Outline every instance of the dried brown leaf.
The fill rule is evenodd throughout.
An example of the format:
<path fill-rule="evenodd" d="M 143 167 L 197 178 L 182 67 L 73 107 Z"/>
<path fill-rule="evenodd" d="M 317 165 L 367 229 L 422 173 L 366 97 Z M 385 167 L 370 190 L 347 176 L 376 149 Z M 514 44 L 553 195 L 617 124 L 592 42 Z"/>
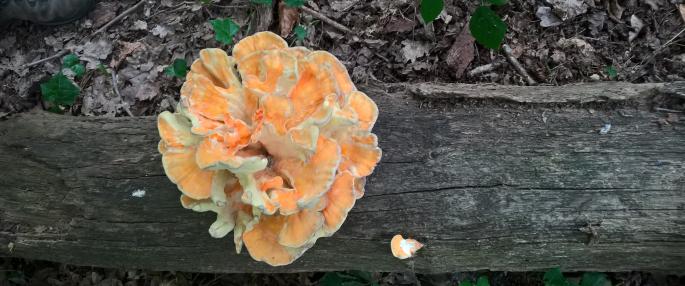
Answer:
<path fill-rule="evenodd" d="M 114 68 L 116 69 L 127 56 L 131 54 L 135 51 L 139 49 L 141 49 L 145 46 L 140 42 L 130 42 L 120 41 L 121 45 L 121 47 L 118 53 L 115 57 L 113 57 L 111 62 L 110 63 L 110 67 Z"/>
<path fill-rule="evenodd" d="M 102 26 L 110 21 L 116 17 L 116 12 L 119 7 L 119 3 L 115 2 L 109 2 L 99 1 L 96 5 L 94 9 L 91 14 L 91 18 L 93 19 L 93 26 L 97 28 Z"/>
<path fill-rule="evenodd" d="M 284 1 L 279 1 L 279 21 L 280 33 L 281 37 L 287 37 L 291 32 L 293 28 L 299 19 L 300 11 L 298 8 L 290 8 L 285 5 Z"/>
<path fill-rule="evenodd" d="M 473 61 L 475 52 L 474 43 L 474 39 L 471 35 L 467 28 L 464 28 L 459 35 L 455 40 L 452 45 L 447 55 L 446 61 L 448 65 L 454 70 L 454 74 L 456 78 L 461 78 L 469 65 Z"/>
<path fill-rule="evenodd" d="M 607 0 L 609 1 L 605 1 L 607 11 L 610 17 L 617 21 L 620 21 L 622 14 L 625 9 L 625 8 L 621 6 L 618 2 L 620 0 Z"/>
<path fill-rule="evenodd" d="M 416 24 L 413 20 L 408 19 L 401 17 L 393 17 L 384 27 L 384 32 L 388 33 L 391 32 L 407 32 L 412 30 Z"/>
<path fill-rule="evenodd" d="M 678 9 L 684 22 L 685 22 L 685 4 L 679 4 L 678 7 Z"/>

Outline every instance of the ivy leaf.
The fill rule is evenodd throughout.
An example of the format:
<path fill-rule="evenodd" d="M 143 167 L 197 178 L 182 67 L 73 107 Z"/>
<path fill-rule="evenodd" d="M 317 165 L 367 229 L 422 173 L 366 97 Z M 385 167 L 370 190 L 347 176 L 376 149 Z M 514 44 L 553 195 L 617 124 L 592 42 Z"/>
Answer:
<path fill-rule="evenodd" d="M 181 78 L 185 78 L 185 77 L 187 73 L 187 62 L 183 59 L 178 59 L 174 60 L 173 64 L 165 68 L 165 74 L 171 76 Z"/>
<path fill-rule="evenodd" d="M 605 69 L 605 71 L 610 79 L 613 80 L 617 77 L 617 71 L 615 67 L 613 66 L 607 66 Z"/>
<path fill-rule="evenodd" d="M 505 5 L 508 1 L 509 0 L 488 0 L 492 5 L 499 6 Z"/>
<path fill-rule="evenodd" d="M 569 286 L 570 284 L 566 278 L 563 275 L 559 267 L 548 270 L 543 277 L 543 281 L 545 286 Z"/>
<path fill-rule="evenodd" d="M 459 286 L 473 286 L 473 283 L 469 280 L 464 280 L 460 282 L 459 281 Z"/>
<path fill-rule="evenodd" d="M 272 0 L 250 0 L 251 3 L 261 5 L 272 5 Z"/>
<path fill-rule="evenodd" d="M 209 20 L 215 32 L 215 39 L 221 43 L 229 45 L 233 43 L 233 38 L 240 28 L 238 25 L 229 18 L 223 19 L 217 19 Z"/>
<path fill-rule="evenodd" d="M 68 55 L 63 58 L 63 67 L 69 69 L 74 72 L 74 73 L 76 77 L 80 77 L 84 74 L 86 69 L 84 68 L 86 67 L 81 64 L 80 65 L 80 60 L 74 53 Z"/>
<path fill-rule="evenodd" d="M 84 65 L 80 64 L 77 64 L 70 67 L 70 70 L 73 71 L 76 77 L 82 77 L 86 70 Z"/>
<path fill-rule="evenodd" d="M 420 13 L 424 22 L 429 23 L 435 20 L 439 16 L 442 11 L 444 7 L 444 0 L 421 0 L 420 9 Z"/>
<path fill-rule="evenodd" d="M 605 274 L 596 272 L 589 272 L 583 274 L 580 284 L 580 286 L 602 286 L 607 285 L 605 284 L 611 285 L 610 281 L 607 278 Z"/>
<path fill-rule="evenodd" d="M 77 96 L 79 95 L 80 91 L 79 87 L 76 85 L 68 78 L 62 73 L 57 73 L 59 74 L 54 75 L 50 80 L 40 85 L 41 89 L 41 93 L 44 100 L 53 103 L 57 105 L 73 105 Z"/>
<path fill-rule="evenodd" d="M 294 33 L 296 38 L 300 41 L 303 41 L 307 35 L 308 32 L 307 31 L 305 27 L 301 25 L 297 25 L 293 30 L 293 34 Z"/>
<path fill-rule="evenodd" d="M 477 278 L 476 286 L 490 286 L 488 277 L 486 276 L 481 276 Z"/>
<path fill-rule="evenodd" d="M 503 40 L 508 27 L 500 18 L 498 15 L 487 6 L 479 6 L 473 14 L 469 24 L 469 28 L 471 35 L 475 38 L 477 42 L 486 47 L 492 49 L 498 49 L 500 46 Z"/>
<path fill-rule="evenodd" d="M 68 68 L 69 68 L 80 63 L 78 56 L 72 53 L 67 55 L 63 58 L 63 67 Z"/>
<path fill-rule="evenodd" d="M 284 4 L 289 7 L 295 8 L 303 6 L 306 2 L 306 0 L 284 0 Z"/>

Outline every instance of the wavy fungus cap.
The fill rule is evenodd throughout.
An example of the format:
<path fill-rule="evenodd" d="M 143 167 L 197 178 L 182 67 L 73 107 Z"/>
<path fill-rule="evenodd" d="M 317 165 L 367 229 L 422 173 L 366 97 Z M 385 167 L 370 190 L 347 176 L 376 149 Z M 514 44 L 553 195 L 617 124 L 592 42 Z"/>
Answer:
<path fill-rule="evenodd" d="M 252 258 L 275 266 L 289 264 L 299 257 L 321 237 L 330 236 L 339 229 L 356 200 L 364 194 L 365 177 L 371 174 L 381 157 L 376 136 L 370 132 L 377 118 L 378 110 L 374 102 L 363 93 L 356 90 L 344 66 L 330 53 L 298 47 L 289 48 L 284 40 L 270 32 L 261 32 L 245 38 L 235 45 L 232 57 L 220 49 L 205 49 L 200 52 L 200 58 L 194 62 L 183 86 L 177 113 L 164 112 L 158 116 L 158 127 L 161 138 L 159 149 L 167 176 L 182 192 L 181 203 L 185 208 L 200 212 L 211 211 L 217 213 L 217 219 L 209 228 L 210 235 L 219 239 L 233 231 L 236 250 L 239 254 L 244 243 Z"/>

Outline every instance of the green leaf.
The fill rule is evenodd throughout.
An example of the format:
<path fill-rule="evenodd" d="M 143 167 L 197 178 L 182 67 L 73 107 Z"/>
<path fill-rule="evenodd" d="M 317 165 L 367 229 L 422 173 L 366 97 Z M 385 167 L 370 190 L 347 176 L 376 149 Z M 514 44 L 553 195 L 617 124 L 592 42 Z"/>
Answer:
<path fill-rule="evenodd" d="M 304 26 L 298 25 L 293 29 L 293 33 L 294 33 L 296 38 L 300 41 L 303 41 L 306 37 L 308 32 Z"/>
<path fill-rule="evenodd" d="M 568 281 L 563 275 L 559 267 L 548 270 L 543 277 L 543 281 L 545 286 L 567 286 L 571 284 Z"/>
<path fill-rule="evenodd" d="M 363 281 L 364 282 L 371 282 L 373 278 L 371 272 L 361 271 L 356 270 L 353 270 L 349 271 L 349 274 Z"/>
<path fill-rule="evenodd" d="M 435 20 L 440 14 L 444 8 L 444 4 L 443 0 L 421 0 L 420 9 L 420 13 L 424 22 L 429 23 Z"/>
<path fill-rule="evenodd" d="M 306 0 L 284 0 L 285 5 L 289 7 L 295 8 L 303 6 L 306 2 Z"/>
<path fill-rule="evenodd" d="M 204 5 L 206 5 L 211 4 L 211 0 L 200 0 L 200 2 Z"/>
<path fill-rule="evenodd" d="M 498 49 L 500 46 L 503 40 L 508 27 L 500 18 L 500 17 L 487 6 L 481 6 L 477 8 L 473 14 L 469 24 L 469 28 L 471 35 L 475 38 L 477 42 L 486 47 L 492 49 Z"/>
<path fill-rule="evenodd" d="M 76 64 L 70 67 L 70 70 L 73 71 L 76 77 L 82 77 L 85 72 L 86 71 L 85 66 L 79 63 L 80 64 Z"/>
<path fill-rule="evenodd" d="M 63 67 L 68 68 L 69 68 L 80 63 L 78 56 L 72 53 L 67 55 L 63 58 Z"/>
<path fill-rule="evenodd" d="M 40 85 L 41 89 L 41 93 L 44 100 L 59 105 L 73 105 L 77 96 L 79 95 L 80 91 L 79 87 L 76 85 L 68 78 L 62 73 L 57 73 L 59 74 L 54 75 L 50 80 Z"/>
<path fill-rule="evenodd" d="M 110 75 L 110 74 L 107 70 L 105 66 L 101 63 L 98 63 L 97 68 L 97 70 L 101 73 L 105 75 Z"/>
<path fill-rule="evenodd" d="M 319 281 L 319 285 L 322 286 L 337 286 L 341 285 L 343 281 L 341 277 L 335 272 L 327 272 Z"/>
<path fill-rule="evenodd" d="M 616 78 L 617 76 L 617 71 L 615 67 L 613 66 L 607 66 L 605 69 L 605 71 L 610 79 L 612 80 Z"/>
<path fill-rule="evenodd" d="M 215 32 L 215 39 L 221 43 L 229 45 L 233 43 L 233 38 L 240 28 L 236 23 L 229 18 L 223 19 L 217 19 L 209 20 Z"/>
<path fill-rule="evenodd" d="M 596 272 L 589 272 L 583 274 L 580 284 L 580 286 L 598 286 L 611 285 L 610 281 L 607 278 L 605 274 Z"/>
<path fill-rule="evenodd" d="M 490 286 L 488 277 L 486 276 L 481 276 L 477 278 L 476 286 Z"/>
<path fill-rule="evenodd" d="M 187 62 L 183 59 L 175 59 L 172 65 L 169 66 L 165 68 L 165 74 L 169 75 L 170 76 L 181 78 L 185 78 L 185 77 L 187 73 Z"/>
<path fill-rule="evenodd" d="M 509 0 L 488 0 L 492 5 L 499 6 L 505 5 L 508 1 Z"/>
<path fill-rule="evenodd" d="M 251 3 L 261 5 L 272 5 L 272 0 L 250 0 Z"/>
<path fill-rule="evenodd" d="M 460 282 L 459 281 L 459 286 L 473 286 L 473 283 L 469 280 L 464 280 Z"/>

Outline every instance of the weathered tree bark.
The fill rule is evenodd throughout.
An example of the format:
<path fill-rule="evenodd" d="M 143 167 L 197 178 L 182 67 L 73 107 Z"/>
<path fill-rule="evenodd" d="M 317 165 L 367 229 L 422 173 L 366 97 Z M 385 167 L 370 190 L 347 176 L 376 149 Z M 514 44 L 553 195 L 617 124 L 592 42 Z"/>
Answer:
<path fill-rule="evenodd" d="M 560 266 L 565 270 L 623 271 L 628 270 L 685 271 L 685 125 L 676 113 L 653 113 L 639 103 L 665 91 L 665 85 L 613 84 L 613 89 L 599 84 L 606 90 L 638 90 L 625 104 L 558 105 L 547 99 L 534 106 L 501 101 L 510 87 L 496 87 L 497 100 L 423 101 L 401 86 L 362 87 L 378 104 L 381 114 L 375 129 L 385 156 L 369 180 L 365 197 L 359 200 L 340 231 L 330 238 L 324 238 L 292 265 L 275 268 L 252 260 L 245 250 L 239 255 L 235 254 L 231 239 L 212 239 L 206 231 L 214 216 L 181 209 L 178 189 L 165 177 L 156 148 L 159 139 L 153 118 L 96 118 L 61 116 L 44 113 L 26 113 L 0 121 L 0 255 L 50 260 L 80 265 L 213 272 L 282 272 L 357 269 L 372 271 L 395 271 L 440 272 L 483 269 L 518 271 Z M 389 239 L 398 233 L 415 238 L 426 244 L 415 259 L 397 260 L 390 254 Z M 602 90 L 585 86 L 547 88 L 547 96 L 601 94 Z M 453 90 L 474 90 L 472 86 L 449 86 Z M 558 102 L 587 102 L 592 100 L 568 101 L 567 96 Z"/>

